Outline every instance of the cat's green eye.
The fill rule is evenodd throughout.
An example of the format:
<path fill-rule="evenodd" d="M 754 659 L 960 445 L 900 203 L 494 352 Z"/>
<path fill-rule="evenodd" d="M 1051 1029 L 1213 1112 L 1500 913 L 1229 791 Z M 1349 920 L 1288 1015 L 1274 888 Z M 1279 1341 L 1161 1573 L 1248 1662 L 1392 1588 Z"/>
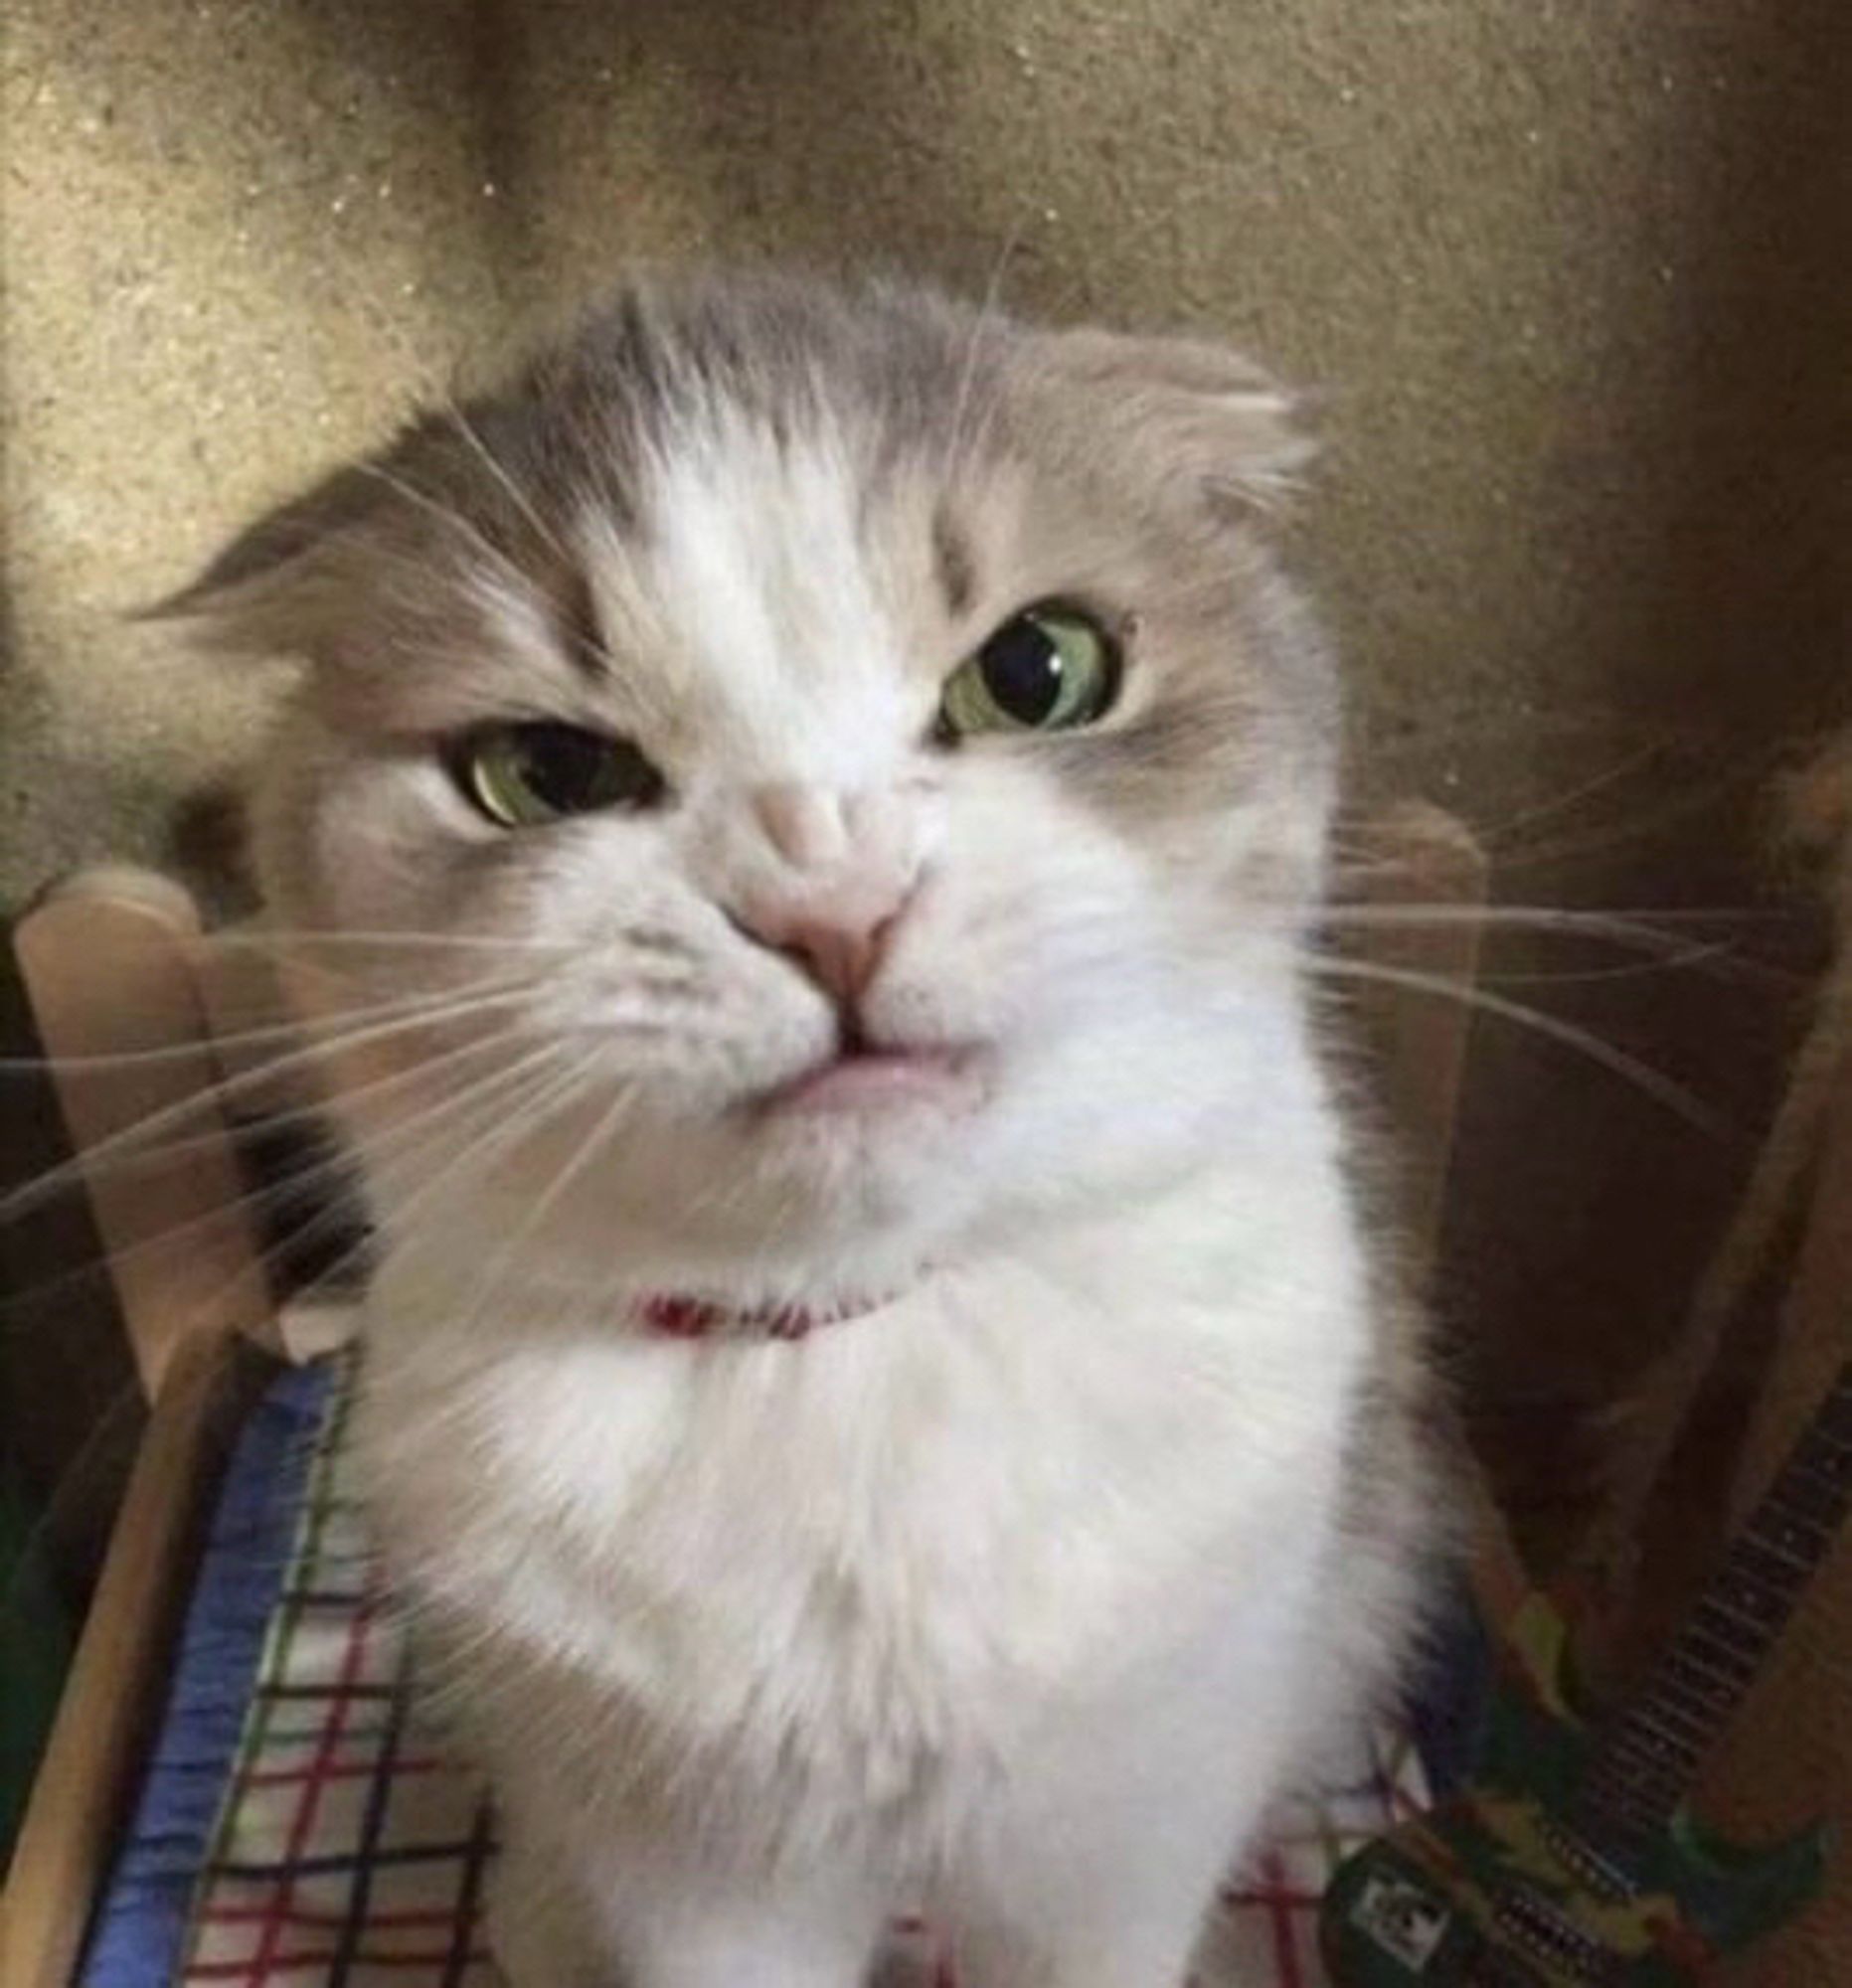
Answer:
<path fill-rule="evenodd" d="M 636 746 L 561 723 L 531 722 L 488 727 L 466 736 L 451 753 L 452 773 L 464 794 L 489 820 L 508 828 L 536 826 L 570 816 L 610 809 L 640 810 L 659 803 L 667 789 L 661 773 Z"/>
<path fill-rule="evenodd" d="M 1077 608 L 1050 604 L 1024 610 L 1003 624 L 946 680 L 938 716 L 938 736 L 949 741 L 977 734 L 1069 730 L 1093 724 L 1105 715 L 1117 697 L 1121 666 L 1115 643 L 1095 621 Z"/>

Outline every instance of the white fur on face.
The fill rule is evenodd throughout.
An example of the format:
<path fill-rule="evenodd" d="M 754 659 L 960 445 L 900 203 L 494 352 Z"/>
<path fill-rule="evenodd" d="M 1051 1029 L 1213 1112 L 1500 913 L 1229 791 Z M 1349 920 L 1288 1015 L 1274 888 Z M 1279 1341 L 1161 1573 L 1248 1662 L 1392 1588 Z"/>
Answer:
<path fill-rule="evenodd" d="M 858 524 L 859 482 L 847 447 L 824 432 L 780 448 L 771 436 L 739 419 L 685 434 L 656 460 L 646 498 L 648 585 L 660 624 L 669 632 L 670 688 L 701 715 L 703 738 L 732 787 L 786 780 L 845 793 L 889 788 L 932 706 L 909 667 L 909 637 L 871 563 L 871 548 Z"/>
<path fill-rule="evenodd" d="M 536 710 L 632 739 L 661 766 L 675 798 L 661 814 L 603 814 L 513 833 L 477 819 L 426 753 L 360 753 L 335 741 L 311 809 L 318 890 L 334 922 L 361 929 L 428 926 L 507 941 L 511 967 L 548 947 L 530 997 L 505 1018 L 529 1038 L 560 1043 L 579 1076 L 496 1167 L 433 1190 L 418 1169 L 379 1169 L 385 1220 L 507 1227 L 509 1207 L 546 1203 L 523 1246 L 551 1276 L 591 1283 L 608 1276 L 611 1238 L 690 1276 L 736 1277 L 747 1264 L 781 1283 L 869 1274 L 1077 1201 L 1113 1199 L 1139 1178 L 1183 1165 L 1238 1101 L 1269 1032 L 1255 1021 L 1286 988 L 1278 958 L 1236 945 L 1217 896 L 1155 864 L 1122 826 L 1070 791 L 1035 740 L 943 751 L 927 736 L 942 682 L 968 641 L 929 582 L 926 534 L 913 510 L 872 505 L 849 444 L 829 431 L 776 441 L 744 419 L 721 419 L 685 433 L 653 457 L 639 526 L 627 539 L 591 517 L 579 530 L 597 632 L 619 667 L 562 687 L 509 650 L 510 712 Z M 961 1105 L 769 1123 L 751 1104 L 829 1056 L 838 1026 L 833 1006 L 792 964 L 742 934 L 739 920 L 778 898 L 900 911 L 884 964 L 861 1005 L 870 1034 L 901 1047 L 969 1051 L 980 1081 Z"/>

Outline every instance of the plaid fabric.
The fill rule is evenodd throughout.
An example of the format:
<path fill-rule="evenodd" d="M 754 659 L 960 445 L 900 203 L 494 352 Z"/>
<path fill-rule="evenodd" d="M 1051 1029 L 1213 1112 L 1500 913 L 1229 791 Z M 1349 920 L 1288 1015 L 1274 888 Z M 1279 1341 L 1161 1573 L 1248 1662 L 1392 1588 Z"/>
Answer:
<path fill-rule="evenodd" d="M 345 1359 L 315 1436 L 291 1552 L 275 1599 L 212 1846 L 195 1893 L 180 1981 L 265 1988 L 356 1988 L 422 1983 L 488 1988 L 495 1978 L 480 1945 L 478 1900 L 491 1847 L 487 1811 L 477 1782 L 447 1760 L 413 1688 L 407 1641 L 393 1614 L 353 1492 L 347 1431 L 352 1366 Z"/>
<path fill-rule="evenodd" d="M 406 1641 L 383 1587 L 353 1493 L 345 1442 L 352 1369 L 343 1366 L 327 1396 L 302 1483 L 300 1507 L 206 1865 L 194 1886 L 178 1981 L 264 1988 L 490 1988 L 497 1978 L 482 1943 L 480 1905 L 494 1843 L 480 1783 L 446 1758 L 441 1738 L 417 1693 Z M 1316 1900 L 1334 1863 L 1362 1840 L 1423 1804 L 1427 1792 L 1413 1747 L 1396 1735 L 1359 1735 L 1354 1769 L 1338 1792 L 1286 1812 L 1267 1851 L 1222 1897 L 1192 1981 L 1196 1988 L 1315 1988 L 1326 1980 L 1315 1950 Z M 881 1971 L 882 1988 L 958 1988 L 925 1926 L 900 1922 Z"/>

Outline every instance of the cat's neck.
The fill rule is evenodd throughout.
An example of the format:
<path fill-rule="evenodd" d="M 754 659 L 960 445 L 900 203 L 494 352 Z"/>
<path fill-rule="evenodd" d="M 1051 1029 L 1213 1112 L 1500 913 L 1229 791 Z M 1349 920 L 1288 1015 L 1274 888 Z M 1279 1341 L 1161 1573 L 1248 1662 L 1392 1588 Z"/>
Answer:
<path fill-rule="evenodd" d="M 911 1239 L 875 1239 L 862 1247 L 720 1262 L 686 1260 L 632 1239 L 614 1238 L 611 1265 L 542 1266 L 500 1299 L 487 1298 L 464 1239 L 425 1238 L 421 1247 L 388 1254 L 379 1282 L 386 1312 L 403 1310 L 448 1337 L 477 1338 L 479 1352 L 537 1338 L 687 1339 L 792 1338 L 861 1336 L 890 1312 L 934 1316 L 1014 1311 L 1064 1292 L 1086 1306 L 1222 1310 L 1305 1274 L 1306 1261 L 1322 1264 L 1319 1282 L 1347 1288 L 1357 1274 L 1330 1157 L 1313 1143 L 1300 1152 L 1279 1151 L 1264 1180 L 1241 1163 L 1189 1164 L 1135 1196 L 921 1244 Z M 691 1330 L 705 1310 L 715 1330 Z"/>

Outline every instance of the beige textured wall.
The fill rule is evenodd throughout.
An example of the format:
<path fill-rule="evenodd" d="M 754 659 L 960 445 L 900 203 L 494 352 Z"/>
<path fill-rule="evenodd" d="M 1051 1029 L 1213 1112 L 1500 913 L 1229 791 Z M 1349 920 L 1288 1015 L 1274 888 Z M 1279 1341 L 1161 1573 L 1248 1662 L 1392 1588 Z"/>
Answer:
<path fill-rule="evenodd" d="M 1221 331 L 1328 392 L 1329 463 L 1303 538 L 1349 646 L 1367 763 L 1464 808 L 1504 861 L 1505 893 L 1526 902 L 1739 908 L 1754 894 L 1752 796 L 1783 737 L 1835 705 L 1848 648 L 1852 10 L 1822 0 L 11 0 L 3 40 L 5 677 L 0 680 L 0 902 L 81 854 L 154 847 L 167 800 L 249 738 L 260 683 L 207 675 L 119 613 L 181 579 L 241 517 L 391 421 L 426 380 L 628 259 L 748 249 L 905 264 L 981 288 L 1013 241 L 1005 289 L 1020 305 Z M 1514 983 L 1506 989 L 1680 1077 L 1736 1122 L 1712 1140 L 1561 1047 L 1484 1029 L 1467 1113 L 1454 1282 L 1488 1433 L 1540 1501 L 1556 1493 L 1564 1434 L 1671 1326 L 1690 1267 L 1744 1162 L 1784 1025 L 1779 996 L 1709 975 Z M 1616 954 L 1561 949 L 1499 968 L 1604 971 Z"/>

